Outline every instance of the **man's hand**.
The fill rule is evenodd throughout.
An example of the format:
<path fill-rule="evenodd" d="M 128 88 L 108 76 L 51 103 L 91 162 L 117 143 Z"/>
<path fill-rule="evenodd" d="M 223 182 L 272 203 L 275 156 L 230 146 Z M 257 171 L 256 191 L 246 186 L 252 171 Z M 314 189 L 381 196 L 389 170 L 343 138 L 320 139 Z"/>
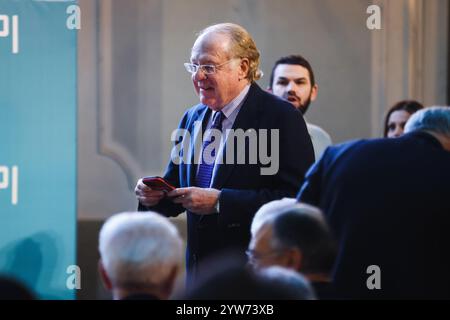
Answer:
<path fill-rule="evenodd" d="M 173 199 L 173 202 L 181 205 L 188 210 L 197 214 L 205 215 L 215 213 L 215 205 L 219 199 L 220 191 L 216 189 L 210 188 L 186 187 L 188 188 L 178 188 L 168 193 L 167 196 Z"/>
<path fill-rule="evenodd" d="M 160 201 L 165 195 L 163 191 L 152 190 L 151 188 L 145 185 L 142 181 L 142 179 L 139 179 L 137 184 L 135 188 L 135 192 L 137 199 L 142 205 L 150 207 L 153 206 L 157 205 Z"/>

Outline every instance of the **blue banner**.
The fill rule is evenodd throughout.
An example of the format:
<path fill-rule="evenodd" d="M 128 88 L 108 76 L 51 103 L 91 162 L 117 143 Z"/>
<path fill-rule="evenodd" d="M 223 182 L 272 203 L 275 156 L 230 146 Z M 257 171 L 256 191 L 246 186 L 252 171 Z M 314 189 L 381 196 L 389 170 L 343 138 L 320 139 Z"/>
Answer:
<path fill-rule="evenodd" d="M 76 268 L 76 119 L 77 32 L 79 27 L 77 17 L 77 1 L 66 1 L 0 0 L 0 273 L 13 276 L 35 292 L 41 299 L 74 299 L 76 289 L 74 275 Z"/>

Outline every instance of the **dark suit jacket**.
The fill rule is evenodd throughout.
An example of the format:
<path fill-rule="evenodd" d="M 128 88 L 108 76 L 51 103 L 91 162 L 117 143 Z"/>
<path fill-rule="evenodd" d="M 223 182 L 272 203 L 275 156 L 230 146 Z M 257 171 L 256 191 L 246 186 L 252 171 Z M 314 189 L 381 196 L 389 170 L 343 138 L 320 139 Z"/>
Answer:
<path fill-rule="evenodd" d="M 264 203 L 285 197 L 294 197 L 304 178 L 304 174 L 314 161 L 313 147 L 302 116 L 291 104 L 278 98 L 271 94 L 264 91 L 256 84 L 252 84 L 233 125 L 233 129 L 241 128 L 245 131 L 249 129 L 268 129 L 268 138 L 272 129 L 279 129 L 279 171 L 274 175 L 261 175 L 260 169 L 265 166 L 260 163 L 254 164 L 249 164 L 248 157 L 249 147 L 248 143 L 234 154 L 246 154 L 246 164 L 222 164 L 217 170 L 212 187 L 221 190 L 219 202 L 220 206 L 220 213 L 202 216 L 188 211 L 187 216 L 188 235 L 186 256 L 187 262 L 188 277 L 193 277 L 197 271 L 198 262 L 213 254 L 226 250 L 236 249 L 243 255 L 250 238 L 250 224 L 255 213 Z M 193 154 L 187 157 L 191 160 L 191 164 L 184 163 L 177 165 L 170 161 L 163 177 L 176 187 L 185 187 L 194 186 L 195 177 L 197 168 L 193 163 Z M 194 121 L 202 121 L 203 131 L 212 112 L 207 106 L 200 104 L 189 109 L 182 118 L 179 128 L 188 130 L 194 141 Z M 185 211 L 184 207 L 175 204 L 169 200 L 163 200 L 156 207 L 146 208 L 140 205 L 140 210 L 153 210 L 168 216 L 176 216 Z M 192 153 L 192 145 L 190 150 L 182 150 L 181 153 L 188 151 Z M 270 142 L 267 150 L 271 150 Z"/>
<path fill-rule="evenodd" d="M 362 140 L 328 148 L 319 162 L 311 168 L 299 193 L 298 200 L 319 206 L 324 212 L 332 230 L 340 243 L 340 247 L 334 273 L 334 281 L 342 298 L 450 298 L 450 255 L 448 251 L 450 240 L 450 152 L 444 150 L 440 143 L 432 136 L 424 132 L 414 132 L 395 139 Z M 378 265 L 381 270 L 381 290 L 368 290 L 366 283 L 368 279 L 374 272 L 367 273 L 367 268 L 371 265 Z"/>

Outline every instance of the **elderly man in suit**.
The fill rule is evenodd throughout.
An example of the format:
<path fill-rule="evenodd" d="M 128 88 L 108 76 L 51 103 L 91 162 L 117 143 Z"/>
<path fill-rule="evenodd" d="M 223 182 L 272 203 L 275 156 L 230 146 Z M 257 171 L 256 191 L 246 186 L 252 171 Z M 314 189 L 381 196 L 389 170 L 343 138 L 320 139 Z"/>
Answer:
<path fill-rule="evenodd" d="M 179 126 L 182 133 L 174 146 L 175 154 L 183 158 L 169 161 L 164 178 L 177 189 L 167 194 L 147 187 L 140 178 L 135 189 L 140 210 L 153 210 L 168 216 L 176 216 L 187 210 L 188 238 L 186 260 L 187 258 L 188 286 L 200 271 L 201 262 L 212 255 L 229 249 L 236 250 L 245 258 L 245 249 L 250 238 L 250 224 L 255 213 L 262 204 L 276 199 L 294 196 L 308 168 L 314 161 L 313 149 L 302 115 L 288 103 L 262 90 L 255 82 L 261 75 L 259 68 L 259 53 L 253 40 L 247 31 L 239 25 L 225 23 L 211 26 L 201 31 L 192 48 L 190 62 L 184 65 L 190 74 L 201 103 L 187 110 Z M 262 154 L 266 154 L 269 149 L 274 162 L 267 168 L 268 163 Z M 246 136 L 242 139 L 235 139 L 239 131 Z M 193 143 L 187 138 L 194 137 L 197 142 L 200 135 L 200 143 Z"/>
<path fill-rule="evenodd" d="M 341 298 L 450 298 L 450 256 L 447 252 L 450 239 L 450 107 L 435 107 L 416 112 L 408 121 L 404 136 L 393 139 L 362 140 L 328 148 L 320 161 L 310 168 L 297 200 L 321 207 L 339 242 L 339 252 L 334 271 L 333 280 Z"/>

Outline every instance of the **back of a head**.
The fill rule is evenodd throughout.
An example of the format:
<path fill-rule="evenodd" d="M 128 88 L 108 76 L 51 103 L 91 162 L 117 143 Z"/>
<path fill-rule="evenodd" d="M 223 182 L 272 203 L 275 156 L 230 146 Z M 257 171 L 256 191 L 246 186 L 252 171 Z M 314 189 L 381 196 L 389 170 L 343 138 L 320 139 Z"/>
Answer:
<path fill-rule="evenodd" d="M 301 273 L 313 273 L 330 274 L 334 264 L 337 252 L 337 245 L 327 224 L 321 213 L 307 211 L 299 207 L 287 210 L 276 216 L 273 222 L 274 241 L 276 246 L 283 247 L 293 247 L 299 249 L 302 254 L 302 262 Z"/>
<path fill-rule="evenodd" d="M 259 64 L 260 54 L 253 39 L 247 30 L 241 26 L 233 23 L 220 23 L 208 27 L 199 32 L 198 37 L 208 34 L 224 34 L 228 36 L 230 40 L 230 58 L 247 58 L 249 61 L 249 71 L 247 77 L 250 83 L 260 79 L 263 74 L 261 70 L 259 70 Z"/>
<path fill-rule="evenodd" d="M 34 300 L 35 298 L 31 291 L 29 290 L 22 284 L 16 280 L 10 277 L 4 276 L 0 276 L 0 300 Z"/>
<path fill-rule="evenodd" d="M 113 216 L 107 220 L 100 231 L 99 242 L 99 248 L 103 265 L 114 288 L 147 287 L 157 286 L 167 279 L 174 267 L 181 268 L 182 258 L 182 241 L 175 226 L 166 218 L 154 212 L 125 212 Z"/>
<path fill-rule="evenodd" d="M 281 287 L 284 287 L 286 292 L 289 292 L 292 296 L 296 296 L 298 300 L 315 300 L 316 298 L 314 291 L 308 280 L 302 275 L 294 270 L 285 268 L 280 266 L 272 266 L 259 270 L 259 272 L 262 276 L 276 283 Z"/>
<path fill-rule="evenodd" d="M 293 284 L 287 285 L 286 281 L 267 276 L 253 271 L 240 265 L 227 265 L 226 267 L 218 269 L 213 275 L 201 283 L 191 291 L 184 298 L 191 300 L 294 300 L 305 299 L 299 291 L 298 287 L 293 286 Z"/>
<path fill-rule="evenodd" d="M 410 117 L 405 126 L 405 134 L 413 131 L 429 131 L 443 135 L 450 138 L 450 107 L 443 106 L 445 107 L 429 107 L 419 111 L 415 113 Z"/>

